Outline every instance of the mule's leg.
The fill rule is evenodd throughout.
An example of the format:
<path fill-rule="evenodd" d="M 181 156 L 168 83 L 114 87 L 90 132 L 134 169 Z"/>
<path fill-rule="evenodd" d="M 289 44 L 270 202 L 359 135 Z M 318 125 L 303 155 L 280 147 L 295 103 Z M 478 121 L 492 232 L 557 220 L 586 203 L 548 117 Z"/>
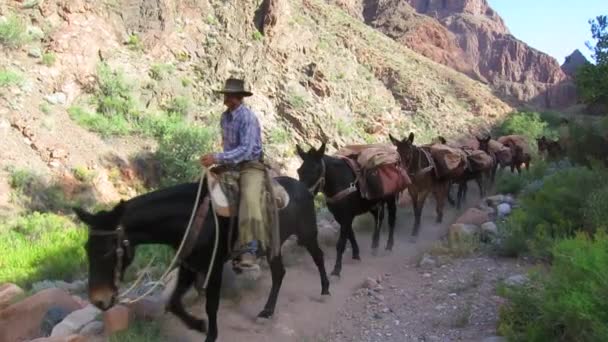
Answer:
<path fill-rule="evenodd" d="M 475 179 L 476 182 L 478 186 L 480 194 L 480 197 L 483 198 L 485 194 L 483 183 L 483 175 L 480 173 Z"/>
<path fill-rule="evenodd" d="M 190 289 L 196 278 L 196 273 L 188 269 L 181 267 L 179 270 L 177 283 L 167 306 L 168 311 L 177 316 L 188 328 L 199 331 L 203 334 L 206 330 L 205 320 L 196 318 L 187 312 L 184 307 L 182 302 L 182 298 L 186 292 Z"/>
<path fill-rule="evenodd" d="M 374 218 L 374 230 L 372 240 L 372 253 L 375 255 L 379 244 L 379 240 L 380 232 L 384 214 L 384 205 L 383 201 L 380 205 L 373 208 L 370 211 Z"/>
<path fill-rule="evenodd" d="M 461 209 L 461 205 L 464 194 L 467 190 L 467 185 L 466 181 L 462 181 L 458 183 L 458 187 L 457 198 L 456 208 L 459 210 Z M 437 201 L 437 197 L 436 195 L 436 199 Z"/>
<path fill-rule="evenodd" d="M 208 318 L 209 324 L 207 336 L 205 342 L 215 342 L 218 336 L 217 319 L 217 314 L 219 307 L 220 295 L 223 269 L 222 258 L 216 258 L 214 265 L 209 272 L 212 272 L 209 281 L 206 291 L 206 311 Z"/>
<path fill-rule="evenodd" d="M 443 182 L 435 187 L 435 192 L 434 194 L 436 202 L 436 223 L 442 223 L 443 219 L 443 210 L 445 206 L 445 203 L 447 195 L 448 188 L 447 187 L 447 182 Z M 465 183 L 465 193 L 466 191 L 466 181 Z"/>
<path fill-rule="evenodd" d="M 347 237 L 351 244 L 352 250 L 352 258 L 355 260 L 361 260 L 359 247 L 357 242 L 356 239 L 354 231 L 352 227 L 352 220 L 351 218 L 351 222 L 348 226 L 349 228 Z"/>
<path fill-rule="evenodd" d="M 415 211 L 415 222 L 414 229 L 412 232 L 412 236 L 415 237 L 418 235 L 421 223 L 421 217 L 424 205 L 429 192 L 430 191 L 426 190 L 422 193 L 418 193 L 418 199 L 417 204 L 414 209 Z"/>
<path fill-rule="evenodd" d="M 326 272 L 324 264 L 324 255 L 321 249 L 318 244 L 317 239 L 310 239 L 310 241 L 303 242 L 304 247 L 307 249 L 311 256 L 319 271 L 320 276 L 321 280 L 321 284 L 322 290 L 321 295 L 329 295 L 329 281 Z"/>
<path fill-rule="evenodd" d="M 342 257 L 345 249 L 347 238 L 349 238 L 348 228 L 346 224 L 342 223 L 341 222 L 339 238 L 336 247 L 336 259 L 334 269 L 331 274 L 336 276 L 340 276 L 340 274 L 342 267 Z"/>
<path fill-rule="evenodd" d="M 394 231 L 396 223 L 396 213 L 397 209 L 396 204 L 397 197 L 389 199 L 387 202 L 386 201 L 388 212 L 389 236 L 387 241 L 386 250 L 391 251 L 393 247 L 394 243 Z"/>
<path fill-rule="evenodd" d="M 448 186 L 447 199 L 447 200 L 450 205 L 455 207 L 457 205 L 453 198 L 451 196 L 451 192 L 452 184 L 454 183 L 450 182 Z M 458 194 L 458 189 L 457 191 L 457 196 Z"/>
<path fill-rule="evenodd" d="M 270 318 L 274 313 L 278 296 L 279 291 L 282 284 L 283 279 L 286 272 L 283 264 L 281 256 L 278 256 L 273 258 L 270 262 L 270 267 L 272 279 L 272 285 L 270 293 L 266 304 L 263 310 L 259 313 L 258 317 L 263 318 Z"/>

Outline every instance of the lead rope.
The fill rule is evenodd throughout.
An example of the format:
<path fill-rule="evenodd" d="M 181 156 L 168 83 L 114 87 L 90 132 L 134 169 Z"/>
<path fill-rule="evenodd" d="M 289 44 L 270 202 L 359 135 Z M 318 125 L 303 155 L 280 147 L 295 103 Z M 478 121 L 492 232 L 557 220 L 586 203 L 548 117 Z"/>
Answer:
<path fill-rule="evenodd" d="M 160 285 L 164 286 L 163 281 L 164 283 L 166 277 L 175 266 L 182 250 L 184 247 L 193 223 L 194 219 L 199 204 L 205 175 L 207 170 L 204 166 L 202 170 L 195 201 L 188 225 L 183 238 L 177 251 L 172 261 L 158 281 L 154 283 L 153 287 L 140 296 L 133 300 L 121 300 L 121 303 L 131 304 L 139 301 L 150 294 Z M 203 290 L 206 290 L 215 260 L 219 242 L 219 227 L 217 215 L 213 209 L 213 203 L 210 201 L 212 211 L 214 218 L 216 233 L 214 247 L 210 264 L 203 286 Z M 133 285 L 118 297 L 124 297 L 134 289 L 139 281 L 143 278 L 143 272 Z M 152 261 L 146 266 L 148 267 L 151 265 Z"/>

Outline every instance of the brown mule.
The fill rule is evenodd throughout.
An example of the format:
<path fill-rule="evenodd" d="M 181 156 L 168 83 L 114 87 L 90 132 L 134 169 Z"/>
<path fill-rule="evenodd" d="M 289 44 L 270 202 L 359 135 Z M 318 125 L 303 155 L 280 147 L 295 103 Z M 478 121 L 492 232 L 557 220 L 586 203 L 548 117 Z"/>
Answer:
<path fill-rule="evenodd" d="M 556 160 L 560 159 L 563 155 L 563 149 L 559 142 L 560 141 L 556 141 L 548 139 L 544 135 L 540 138 L 536 138 L 538 150 L 540 155 L 544 155 L 547 160 Z"/>
<path fill-rule="evenodd" d="M 391 142 L 396 146 L 401 158 L 403 164 L 407 171 L 412 183 L 408 188 L 414 210 L 415 220 L 411 238 L 415 239 L 419 232 L 421 221 L 421 215 L 427 196 L 432 192 L 435 198 L 436 202 L 437 223 L 441 223 L 443 219 L 443 211 L 448 194 L 449 182 L 447 179 L 443 179 L 437 176 L 435 168 L 435 164 L 429 152 L 423 147 L 418 147 L 413 144 L 414 138 L 414 134 L 410 132 L 410 135 L 402 140 L 398 140 L 391 135 L 389 135 Z"/>

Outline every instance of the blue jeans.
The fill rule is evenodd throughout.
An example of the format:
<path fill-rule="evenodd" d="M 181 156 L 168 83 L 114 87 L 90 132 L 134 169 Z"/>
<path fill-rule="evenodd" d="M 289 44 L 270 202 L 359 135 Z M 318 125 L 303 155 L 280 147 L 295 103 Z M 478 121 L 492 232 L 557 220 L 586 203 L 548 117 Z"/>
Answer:
<path fill-rule="evenodd" d="M 243 252 L 248 253 L 250 253 L 254 255 L 257 255 L 258 248 L 258 242 L 259 241 L 255 240 L 251 242 L 247 244 L 248 245 L 244 248 Z"/>

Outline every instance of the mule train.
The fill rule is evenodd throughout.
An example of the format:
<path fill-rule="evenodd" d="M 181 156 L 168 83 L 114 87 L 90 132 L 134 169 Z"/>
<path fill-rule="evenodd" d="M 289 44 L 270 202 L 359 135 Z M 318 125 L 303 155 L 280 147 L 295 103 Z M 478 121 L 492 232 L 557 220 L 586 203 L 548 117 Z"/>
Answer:
<path fill-rule="evenodd" d="M 401 192 L 407 190 L 412 199 L 415 219 L 411 234 L 414 239 L 419 233 L 424 202 L 431 192 L 435 198 L 437 223 L 442 221 L 445 202 L 449 199 L 450 184 L 459 186 L 457 202 L 459 206 L 469 181 L 475 179 L 483 196 L 486 187 L 492 183 L 498 167 L 509 167 L 520 172 L 522 164 L 529 165 L 531 157 L 521 137 L 510 136 L 492 140 L 488 137 L 474 140 L 466 144 L 449 143 L 444 140 L 437 143 L 418 146 L 414 144 L 414 133 L 403 139 L 390 137 L 391 144 L 347 146 L 334 155 L 326 155 L 326 144 L 305 151 L 297 145 L 297 151 L 303 162 L 298 170 L 299 180 L 287 177 L 274 178 L 284 197 L 278 212 L 278 238 L 281 243 L 294 234 L 299 244 L 307 249 L 318 269 L 321 286 L 321 295 L 329 295 L 329 283 L 324 264 L 324 255 L 317 241 L 317 226 L 314 195 L 322 192 L 325 196 L 328 208 L 340 226 L 339 238 L 336 247 L 337 254 L 332 274 L 339 276 L 342 270 L 342 258 L 347 242 L 351 243 L 353 259 L 360 259 L 360 251 L 352 224 L 357 215 L 372 213 L 374 220 L 372 250 L 376 251 L 386 209 L 388 213 L 389 234 L 385 248 L 390 251 L 394 246 L 394 231 L 396 223 L 396 200 Z M 167 310 L 179 317 L 186 326 L 207 334 L 206 341 L 216 341 L 218 334 L 217 321 L 223 265 L 228 260 L 238 234 L 235 213 L 220 213 L 209 188 L 209 174 L 197 183 L 183 184 L 155 191 L 121 202 L 110 210 L 91 213 L 75 207 L 76 214 L 89 228 L 89 236 L 85 246 L 89 262 L 89 296 L 92 303 L 104 311 L 119 302 L 119 288 L 126 269 L 132 264 L 138 246 L 148 244 L 166 244 L 180 251 L 176 258 L 179 269 L 176 286 L 167 305 Z M 279 250 L 276 256 L 267 251 L 272 279 L 272 285 L 266 304 L 258 317 L 270 318 L 274 312 L 283 278 L 286 273 Z M 206 276 L 205 290 L 207 322 L 188 313 L 182 303 L 182 298 L 201 273 Z"/>

